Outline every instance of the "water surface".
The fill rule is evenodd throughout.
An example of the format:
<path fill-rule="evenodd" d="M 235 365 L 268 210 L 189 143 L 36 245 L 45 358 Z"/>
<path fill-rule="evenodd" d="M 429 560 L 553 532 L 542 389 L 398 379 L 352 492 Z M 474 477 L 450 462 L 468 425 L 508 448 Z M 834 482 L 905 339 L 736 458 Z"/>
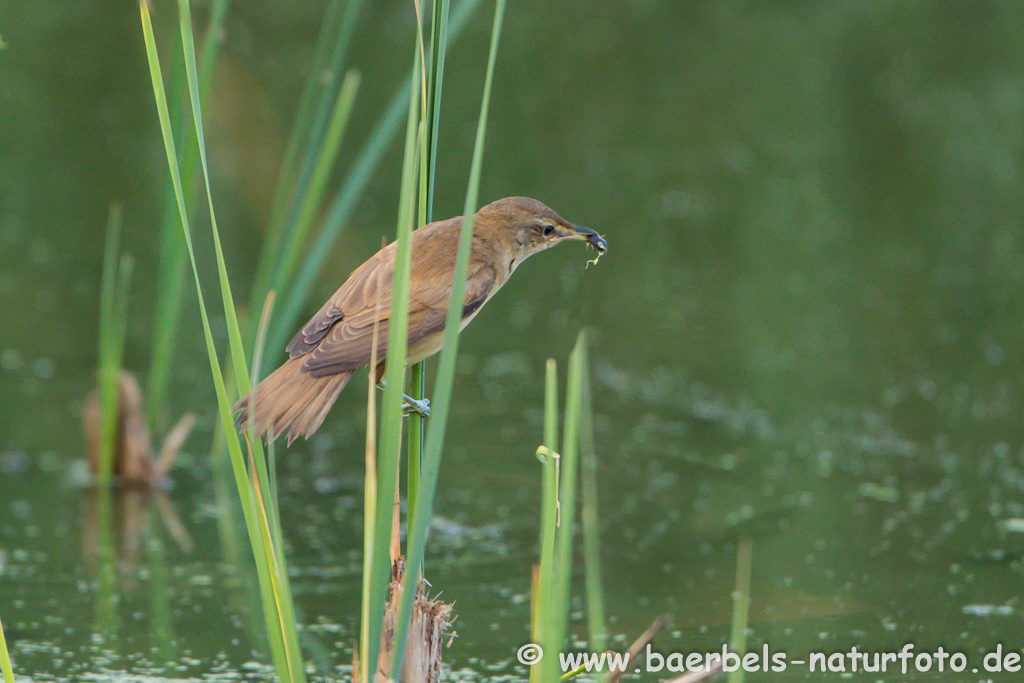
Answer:
<path fill-rule="evenodd" d="M 464 334 L 428 566 L 430 582 L 456 605 L 458 636 L 446 654 L 450 680 L 527 680 L 514 654 L 528 639 L 529 576 L 536 554 L 543 362 L 567 357 L 579 328 L 591 329 L 607 608 L 614 647 L 622 649 L 660 614 L 673 621 L 655 643 L 660 653 L 716 650 L 729 638 L 738 543 L 753 540 L 749 643 L 798 658 L 811 652 L 895 652 L 910 641 L 917 652 L 959 651 L 970 661 L 966 673 L 918 674 L 920 680 L 980 680 L 982 657 L 997 647 L 1019 651 L 1022 457 L 1019 423 L 1024 265 L 1020 236 L 1021 7 L 1014 3 L 892 6 L 867 3 L 650 2 L 510 5 L 501 47 L 481 197 L 531 195 L 607 236 L 612 250 L 589 270 L 583 249 L 565 247 L 531 260 Z M 210 452 L 213 397 L 191 297 L 166 416 L 194 410 L 201 420 L 165 495 L 122 494 L 115 534 L 120 560 L 106 569 L 89 547 L 92 500 L 81 484 L 81 404 L 93 381 L 102 234 L 110 201 L 125 204 L 127 249 L 137 257 L 126 364 L 145 376 L 165 171 L 135 10 L 82 2 L 8 7 L 0 76 L 0 304 L 4 320 L 0 358 L 0 610 L 17 673 L 41 680 L 221 680 L 266 678 L 268 656 L 230 482 Z M 232 276 L 243 294 L 253 272 L 280 155 L 321 10 L 237 7 L 227 23 L 225 59 L 209 114 L 218 211 Z M 279 463 L 282 514 L 295 594 L 314 678 L 344 677 L 358 627 L 364 384 L 358 380 L 342 396 L 318 436 L 291 448 Z M 462 204 L 490 19 L 486 6 L 449 55 L 439 155 L 437 216 L 453 215 Z M 410 62 L 412 18 L 405 3 L 390 2 L 366 11 L 351 60 L 364 74 L 346 162 Z M 399 157 L 393 152 L 375 177 L 310 301 L 308 314 L 393 230 Z M 821 680 L 795 664 L 784 673 L 750 674 L 750 680 Z M 906 680 L 902 673 L 847 673 L 847 680 Z M 585 650 L 585 622 L 577 620 L 574 645 Z"/>

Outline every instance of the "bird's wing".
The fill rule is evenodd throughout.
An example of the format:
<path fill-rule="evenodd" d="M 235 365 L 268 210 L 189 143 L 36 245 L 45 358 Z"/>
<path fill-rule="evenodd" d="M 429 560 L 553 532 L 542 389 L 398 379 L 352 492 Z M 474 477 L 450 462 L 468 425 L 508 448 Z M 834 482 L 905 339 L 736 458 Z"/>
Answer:
<path fill-rule="evenodd" d="M 394 242 L 358 267 L 335 293 L 292 339 L 286 348 L 291 359 L 310 353 L 319 344 L 338 321 L 363 311 L 369 306 L 375 311 L 379 305 L 385 319 L 391 305 L 391 293 L 394 265 Z"/>
<path fill-rule="evenodd" d="M 314 317 L 301 333 L 307 340 L 319 334 L 319 340 L 310 345 L 310 351 L 303 368 L 315 377 L 358 368 L 369 364 L 372 359 L 374 323 L 378 318 L 376 299 L 376 266 L 371 273 L 362 274 L 357 270 L 343 288 L 348 290 L 350 282 L 364 293 L 363 306 L 358 310 L 352 310 L 357 299 L 354 295 L 344 296 L 341 289 L 332 299 L 339 298 L 329 310 L 329 315 Z M 416 274 L 416 286 L 410 295 L 407 345 L 412 346 L 422 339 L 443 330 L 451 289 L 451 269 L 442 268 Z M 495 289 L 496 275 L 493 266 L 478 261 L 470 265 L 463 302 L 463 317 L 470 315 L 483 305 Z M 386 352 L 391 306 L 391 286 L 392 268 L 382 275 L 387 284 L 382 286 L 378 331 L 377 356 L 382 361 Z"/>

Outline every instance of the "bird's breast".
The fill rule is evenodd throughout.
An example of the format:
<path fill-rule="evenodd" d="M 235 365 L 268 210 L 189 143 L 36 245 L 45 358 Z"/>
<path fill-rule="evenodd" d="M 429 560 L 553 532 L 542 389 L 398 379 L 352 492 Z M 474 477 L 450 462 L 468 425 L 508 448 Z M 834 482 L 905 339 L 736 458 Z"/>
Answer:
<path fill-rule="evenodd" d="M 408 347 L 407 354 L 407 364 L 411 365 L 421 361 L 435 354 L 441 350 L 443 344 L 444 328 L 439 331 L 425 336 L 419 339 Z M 465 328 L 479 312 L 483 306 L 482 304 L 472 312 L 461 319 L 459 326 L 459 333 Z"/>

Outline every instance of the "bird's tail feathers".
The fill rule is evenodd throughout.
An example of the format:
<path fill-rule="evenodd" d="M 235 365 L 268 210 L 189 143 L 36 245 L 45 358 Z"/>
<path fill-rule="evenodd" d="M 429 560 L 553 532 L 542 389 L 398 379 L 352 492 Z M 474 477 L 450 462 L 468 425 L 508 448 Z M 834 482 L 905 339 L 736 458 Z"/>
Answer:
<path fill-rule="evenodd" d="M 289 360 L 259 383 L 256 392 L 254 423 L 258 435 L 266 434 L 269 442 L 287 431 L 289 445 L 301 434 L 308 438 L 322 423 L 327 413 L 352 376 L 351 371 L 316 378 L 302 369 L 304 356 Z M 234 413 L 240 411 L 235 423 L 242 426 L 249 418 L 251 392 L 239 399 L 233 408 Z"/>

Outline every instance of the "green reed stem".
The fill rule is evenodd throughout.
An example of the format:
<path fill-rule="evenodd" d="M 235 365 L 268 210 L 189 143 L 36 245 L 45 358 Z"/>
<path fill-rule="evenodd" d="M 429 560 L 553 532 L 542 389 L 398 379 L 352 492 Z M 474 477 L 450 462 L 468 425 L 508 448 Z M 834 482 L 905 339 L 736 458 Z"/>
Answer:
<path fill-rule="evenodd" d="M 411 519 L 415 512 L 420 486 L 422 463 L 422 452 L 425 429 L 425 422 L 422 416 L 418 412 L 414 411 L 409 414 L 407 457 L 407 517 Z M 425 396 L 425 361 L 420 361 L 410 367 L 409 393 L 411 398 L 419 400 Z"/>
<path fill-rule="evenodd" d="M 165 403 L 165 396 L 172 366 L 173 352 L 182 310 L 187 256 L 184 243 L 179 235 L 176 202 L 173 190 L 169 189 L 160 230 L 156 290 L 159 294 L 155 306 L 151 353 L 146 391 L 148 419 L 151 428 L 158 427 Z M 199 91 L 203 98 L 208 93 L 220 51 L 222 30 L 229 4 L 229 0 L 214 0 L 211 6 L 210 21 L 199 67 Z M 181 173 L 185 181 L 183 188 L 186 206 L 192 211 L 194 194 L 197 186 L 195 174 L 198 162 L 198 145 L 184 111 L 176 111 L 171 120 L 179 121 L 177 136 L 183 145 Z M 181 103 L 186 99 L 183 92 L 175 92 L 172 102 Z M 175 82 L 181 81 L 182 88 L 186 87 L 183 79 L 174 78 Z"/>
<path fill-rule="evenodd" d="M 173 188 L 177 202 L 182 229 L 193 272 L 212 376 L 217 396 L 221 426 L 224 431 L 254 555 L 271 650 L 278 676 L 285 681 L 305 681 L 304 668 L 295 627 L 291 597 L 283 558 L 271 543 L 270 519 L 267 514 L 265 461 L 260 441 L 252 445 L 257 481 L 251 484 L 237 435 L 234 430 L 231 406 L 212 333 L 192 242 L 187 208 L 185 204 L 179 164 L 170 123 L 166 96 L 147 1 L 140 0 L 140 10 L 152 84 Z M 179 0 L 179 19 L 191 105 L 205 181 L 224 309 L 228 330 L 235 381 L 242 390 L 248 390 L 249 379 L 241 344 L 241 335 L 228 282 L 210 193 L 189 9 L 187 0 Z"/>
<path fill-rule="evenodd" d="M 306 187 L 312 166 L 311 161 L 322 147 L 324 132 L 331 124 L 325 122 L 337 93 L 339 82 L 363 1 L 332 0 L 325 13 L 311 67 L 302 92 L 283 161 L 278 176 L 267 235 L 257 268 L 251 300 L 254 309 L 269 288 L 281 288 L 272 283 L 272 276 L 277 266 L 286 231 L 293 225 L 302 198 L 312 196 Z"/>
<path fill-rule="evenodd" d="M 2 668 L 4 683 L 15 683 L 14 676 L 2 623 L 0 623 L 0 668 Z"/>
<path fill-rule="evenodd" d="M 407 563 L 404 579 L 401 607 L 399 611 L 391 671 L 401 672 L 415 589 L 422 567 L 426 540 L 440 466 L 454 377 L 460 325 L 472 238 L 473 220 L 477 207 L 485 137 L 497 50 L 504 14 L 505 0 L 497 0 L 492 27 L 491 42 L 480 113 L 463 214 L 464 218 L 455 263 L 455 269 L 434 391 L 434 402 L 427 430 L 420 489 L 415 512 L 411 519 L 407 543 Z"/>
<path fill-rule="evenodd" d="M 388 584 L 391 576 L 390 557 L 391 523 L 403 428 L 401 406 L 407 347 L 408 311 L 412 232 L 414 226 L 418 163 L 419 109 L 416 93 L 418 78 L 414 75 L 412 86 L 408 92 L 409 98 L 404 157 L 398 217 L 394 277 L 392 287 L 391 316 L 389 320 L 385 376 L 386 386 L 381 405 L 380 447 L 377 453 L 377 497 L 375 514 L 373 551 L 371 559 L 368 622 L 362 626 L 367 632 L 364 671 L 375 671 L 380 651 L 380 641 Z"/>
<path fill-rule="evenodd" d="M 295 198 L 298 203 L 296 216 L 276 269 L 271 278 L 271 287 L 276 289 L 286 286 L 299 262 L 302 250 L 306 245 L 309 232 L 318 215 L 326 189 L 328 179 L 337 159 L 361 79 L 357 72 L 349 72 L 345 77 L 321 144 L 314 156 L 315 162 L 312 167 L 311 176 L 302 186 L 302 196 Z M 259 293 L 263 286 L 254 288 L 254 294 Z"/>
<path fill-rule="evenodd" d="M 548 359 L 546 365 L 544 419 L 542 447 L 537 450 L 542 466 L 540 544 L 539 576 L 531 602 L 531 642 L 536 643 L 546 642 L 546 625 L 550 620 L 547 614 L 550 607 L 549 593 L 554 561 L 558 511 L 558 423 L 557 364 L 554 359 Z M 535 665 L 531 670 L 530 680 L 534 683 L 540 682 L 541 668 Z"/>
<path fill-rule="evenodd" d="M 589 639 L 588 648 L 593 652 L 604 652 L 607 648 L 607 634 L 604 605 L 601 568 L 598 480 L 597 474 L 598 466 L 594 439 L 593 408 L 589 367 L 588 348 L 584 345 L 582 349 L 582 398 L 580 422 L 581 482 L 581 515 L 583 538 L 583 548 Z"/>
<path fill-rule="evenodd" d="M 122 218 L 121 206 L 111 205 L 108 221 L 101 285 L 98 356 L 99 376 L 99 410 L 101 425 L 96 481 L 100 488 L 110 488 L 116 450 L 117 426 L 120 409 L 120 377 L 128 320 L 127 308 L 133 261 L 129 255 L 119 255 Z"/>
<path fill-rule="evenodd" d="M 583 378 L 586 359 L 585 353 L 586 333 L 581 330 L 569 361 L 566 394 L 565 420 L 560 461 L 559 513 L 561 518 L 556 535 L 551 575 L 541 575 L 540 582 L 550 582 L 545 602 L 541 605 L 539 618 L 545 620 L 541 644 L 545 652 L 552 654 L 533 668 L 540 669 L 538 681 L 555 681 L 560 675 L 558 657 L 553 655 L 564 650 L 568 629 L 568 615 L 570 604 L 570 587 L 572 550 L 575 532 L 579 434 Z"/>
<path fill-rule="evenodd" d="M 418 226 L 426 225 L 432 221 L 437 141 L 440 117 L 440 107 L 445 51 L 447 43 L 449 6 L 448 0 L 435 0 L 432 11 L 430 65 L 423 63 L 424 96 L 422 119 L 424 134 L 421 139 L 418 214 Z M 415 512 L 422 461 L 422 449 L 425 436 L 425 423 L 419 412 L 410 414 L 407 459 L 408 478 L 407 485 L 407 507 L 409 524 Z M 410 396 L 417 401 L 425 397 L 426 362 L 421 360 L 410 369 Z M 418 16 L 418 33 L 422 35 L 421 20 Z"/>
<path fill-rule="evenodd" d="M 737 543 L 737 564 L 732 621 L 731 622 L 730 650 L 742 658 L 746 652 L 747 630 L 749 619 L 749 607 L 752 570 L 753 542 L 749 536 L 745 535 Z M 743 683 L 745 676 L 743 666 L 729 673 L 729 683 Z"/>

